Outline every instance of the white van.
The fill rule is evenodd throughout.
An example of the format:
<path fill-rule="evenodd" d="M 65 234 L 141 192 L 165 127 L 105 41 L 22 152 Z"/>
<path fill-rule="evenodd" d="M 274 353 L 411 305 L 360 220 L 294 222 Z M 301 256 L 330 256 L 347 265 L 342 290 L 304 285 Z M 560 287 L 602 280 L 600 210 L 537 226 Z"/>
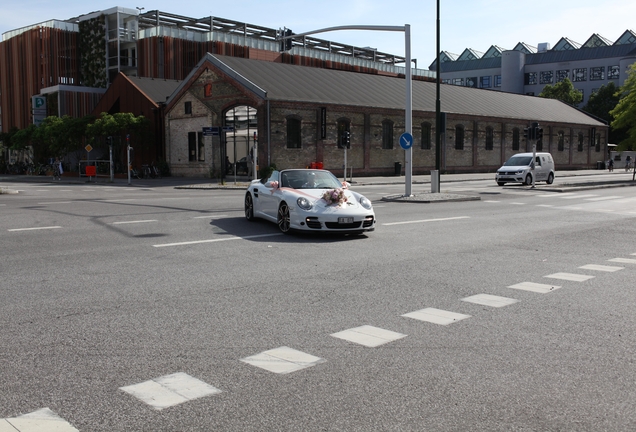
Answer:
<path fill-rule="evenodd" d="M 533 184 L 533 175 L 535 183 L 543 180 L 548 184 L 552 184 L 554 180 L 555 175 L 553 158 L 550 153 L 541 152 L 537 152 L 533 170 L 532 165 L 533 153 L 520 153 L 513 156 L 500 168 L 496 172 L 495 180 L 500 187 L 507 183 L 522 183 L 528 185 Z"/>

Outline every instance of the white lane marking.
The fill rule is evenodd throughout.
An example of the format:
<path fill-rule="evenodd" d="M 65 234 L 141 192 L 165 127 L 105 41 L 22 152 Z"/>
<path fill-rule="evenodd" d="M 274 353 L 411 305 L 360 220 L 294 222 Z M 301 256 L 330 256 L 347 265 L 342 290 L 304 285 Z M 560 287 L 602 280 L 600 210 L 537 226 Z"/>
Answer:
<path fill-rule="evenodd" d="M 509 204 L 516 205 L 526 205 L 526 203 L 518 202 L 512 202 Z"/>
<path fill-rule="evenodd" d="M 6 204 L 0 204 L 0 206 L 6 206 Z"/>
<path fill-rule="evenodd" d="M 384 226 L 400 225 L 404 224 L 423 223 L 429 222 L 448 221 L 452 220 L 467 219 L 471 217 L 467 216 L 461 216 L 459 217 L 440 218 L 434 219 L 418 220 L 412 221 L 408 221 L 391 223 L 387 223 L 381 224 Z"/>
<path fill-rule="evenodd" d="M 557 289 L 561 288 L 561 286 L 549 285 L 530 282 L 524 282 L 516 284 L 507 287 L 509 288 L 522 290 L 540 293 L 547 293 Z"/>
<path fill-rule="evenodd" d="M 41 205 L 45 205 L 62 204 L 69 204 L 73 202 L 71 201 L 57 201 L 55 202 L 41 202 L 36 204 Z"/>
<path fill-rule="evenodd" d="M 407 335 L 367 325 L 362 326 L 331 334 L 330 336 L 369 347 L 376 347 L 406 337 Z"/>
<path fill-rule="evenodd" d="M 542 204 L 536 206 L 539 207 L 543 207 L 550 208 L 554 207 L 554 205 Z"/>
<path fill-rule="evenodd" d="M 207 215 L 205 216 L 200 216 L 194 217 L 192 218 L 197 219 L 216 218 L 223 218 L 228 216 L 226 215 Z"/>
<path fill-rule="evenodd" d="M 544 277 L 570 281 L 581 282 L 594 278 L 596 276 L 592 276 L 580 274 L 576 274 L 560 272 L 556 273 L 544 276 Z"/>
<path fill-rule="evenodd" d="M 118 202 L 133 201 L 137 201 L 137 199 L 132 199 L 133 198 L 129 199 L 120 199 L 102 200 L 98 200 L 101 202 Z"/>
<path fill-rule="evenodd" d="M 158 410 L 203 397 L 220 393 L 220 390 L 202 381 L 182 372 L 178 372 L 133 385 L 122 387 L 119 389 L 130 394 L 149 405 Z"/>
<path fill-rule="evenodd" d="M 494 200 L 483 200 L 483 202 L 490 203 L 499 203 L 502 201 Z"/>
<path fill-rule="evenodd" d="M 603 196 L 605 197 L 590 198 L 584 199 L 587 201 L 598 201 L 614 199 L 621 198 L 620 196 Z"/>
<path fill-rule="evenodd" d="M 282 233 L 277 233 L 275 234 L 268 234 L 237 237 L 239 236 L 233 236 L 225 238 L 194 241 L 163 244 L 152 245 L 154 247 L 158 248 L 163 247 L 180 246 L 197 244 L 218 242 L 235 240 L 239 240 L 257 238 L 276 236 L 283 235 Z"/>
<path fill-rule="evenodd" d="M 62 432 L 80 432 L 76 428 L 48 408 L 43 408 L 36 411 L 16 417 L 3 419 L 0 419 L 0 431 L 5 432 L 49 431 Z"/>
<path fill-rule="evenodd" d="M 579 267 L 580 269 L 589 270 L 612 272 L 618 271 L 624 269 L 624 267 L 614 266 L 601 265 L 593 264 L 590 264 Z"/>
<path fill-rule="evenodd" d="M 596 197 L 599 195 L 593 194 L 582 194 L 580 195 L 567 196 L 565 197 L 561 196 L 561 198 L 566 199 L 576 199 L 592 197 Z"/>
<path fill-rule="evenodd" d="M 273 349 L 239 360 L 252 365 L 275 373 L 284 374 L 296 371 L 313 366 L 326 361 L 326 360 L 285 346 Z"/>
<path fill-rule="evenodd" d="M 519 300 L 498 296 L 486 294 L 479 294 L 460 299 L 463 301 L 497 308 L 507 306 L 519 302 Z"/>
<path fill-rule="evenodd" d="M 549 193 L 536 195 L 539 197 L 557 197 L 561 198 L 565 196 L 572 195 L 574 195 L 573 191 L 568 193 Z"/>
<path fill-rule="evenodd" d="M 472 316 L 433 308 L 426 308 L 421 310 L 416 311 L 402 315 L 403 317 L 407 317 L 422 321 L 430 322 L 441 325 L 448 325 L 470 317 Z"/>
<path fill-rule="evenodd" d="M 614 259 L 610 259 L 607 261 L 613 262 L 631 264 L 636 264 L 636 259 L 620 258 L 612 258 Z M 636 254 L 632 254 L 632 255 L 636 255 Z"/>
<path fill-rule="evenodd" d="M 28 228 L 10 229 L 6 230 L 10 232 L 25 231 L 38 230 L 55 229 L 59 229 L 63 227 L 59 226 L 50 226 L 48 227 L 36 227 Z"/>
<path fill-rule="evenodd" d="M 128 224 L 145 223 L 158 222 L 158 220 L 137 220 L 135 221 L 124 221 L 110 223 L 113 225 L 126 224 Z"/>

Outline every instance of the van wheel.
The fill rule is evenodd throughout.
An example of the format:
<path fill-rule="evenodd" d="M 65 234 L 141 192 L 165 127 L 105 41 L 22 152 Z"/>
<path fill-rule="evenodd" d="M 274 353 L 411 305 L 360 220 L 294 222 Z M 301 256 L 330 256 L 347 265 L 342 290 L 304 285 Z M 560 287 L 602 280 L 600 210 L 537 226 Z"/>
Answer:
<path fill-rule="evenodd" d="M 549 185 L 553 183 L 554 179 L 554 174 L 552 173 L 550 173 L 546 182 Z"/>
<path fill-rule="evenodd" d="M 528 174 L 525 179 L 525 180 L 524 184 L 527 185 L 531 185 L 532 183 L 532 176 L 529 174 Z"/>
<path fill-rule="evenodd" d="M 496 183 L 500 186 L 504 186 L 505 184 L 505 182 L 498 182 Z"/>

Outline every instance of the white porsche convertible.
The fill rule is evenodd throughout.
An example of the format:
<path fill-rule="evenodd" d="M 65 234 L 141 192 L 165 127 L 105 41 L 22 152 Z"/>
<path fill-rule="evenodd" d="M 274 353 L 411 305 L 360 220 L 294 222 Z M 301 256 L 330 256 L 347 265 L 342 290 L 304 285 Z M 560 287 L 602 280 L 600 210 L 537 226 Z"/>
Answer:
<path fill-rule="evenodd" d="M 358 234 L 375 229 L 376 220 L 371 201 L 362 195 L 350 190 L 348 183 L 341 183 L 330 171 L 310 169 L 288 169 L 290 170 L 275 171 L 267 178 L 252 181 L 245 196 L 245 216 L 248 221 L 260 218 L 277 223 L 281 232 L 288 233 L 293 230 L 315 232 L 351 233 Z"/>

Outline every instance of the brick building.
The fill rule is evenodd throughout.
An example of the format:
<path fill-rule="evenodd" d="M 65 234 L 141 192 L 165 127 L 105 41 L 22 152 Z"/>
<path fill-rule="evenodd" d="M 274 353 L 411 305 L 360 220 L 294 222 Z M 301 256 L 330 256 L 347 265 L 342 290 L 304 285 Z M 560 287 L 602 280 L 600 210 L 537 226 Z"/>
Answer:
<path fill-rule="evenodd" d="M 355 175 L 379 175 L 392 173 L 396 162 L 404 163 L 404 152 L 396 141 L 404 129 L 405 82 L 402 78 L 364 74 L 267 62 L 258 64 L 253 60 L 207 54 L 165 104 L 166 156 L 174 175 L 202 175 L 219 170 L 223 150 L 237 158 L 248 156 L 250 147 L 257 143 L 259 166 L 274 164 L 280 169 L 306 166 L 313 162 L 322 162 L 326 169 L 342 175 L 343 151 L 337 145 L 343 131 L 350 131 L 351 148 L 348 152 L 348 167 L 352 167 Z M 532 149 L 523 136 L 523 130 L 531 122 L 539 121 L 544 131 L 543 140 L 538 143 L 538 150 L 553 152 L 557 167 L 561 169 L 587 168 L 606 158 L 607 125 L 576 109 L 556 100 L 448 85 L 442 85 L 442 109 L 447 115 L 442 148 L 443 170 L 449 172 L 491 171 L 497 168 L 512 154 Z M 435 83 L 422 81 L 413 81 L 413 174 L 425 174 L 435 166 Z M 223 136 L 204 136 L 203 127 L 234 127 Z"/>

